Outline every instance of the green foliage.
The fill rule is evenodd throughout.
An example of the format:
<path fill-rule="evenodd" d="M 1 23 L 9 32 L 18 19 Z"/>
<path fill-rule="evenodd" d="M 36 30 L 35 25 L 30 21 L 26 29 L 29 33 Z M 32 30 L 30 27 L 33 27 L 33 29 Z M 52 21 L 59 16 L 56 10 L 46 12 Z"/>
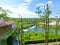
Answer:
<path fill-rule="evenodd" d="M 51 13 L 52 12 L 48 9 L 49 10 L 45 10 L 44 16 L 48 18 L 48 17 Z"/>
<path fill-rule="evenodd" d="M 42 16 L 40 15 L 42 11 L 41 10 L 39 6 L 38 8 L 37 6 L 36 11 L 35 13 L 39 15 L 37 16 Z"/>
<path fill-rule="evenodd" d="M 0 6 L 0 10 L 1 14 L 0 12 L 0 18 L 8 19 L 10 18 L 7 18 L 8 13 L 11 13 L 11 11 L 5 9 L 1 7 Z"/>

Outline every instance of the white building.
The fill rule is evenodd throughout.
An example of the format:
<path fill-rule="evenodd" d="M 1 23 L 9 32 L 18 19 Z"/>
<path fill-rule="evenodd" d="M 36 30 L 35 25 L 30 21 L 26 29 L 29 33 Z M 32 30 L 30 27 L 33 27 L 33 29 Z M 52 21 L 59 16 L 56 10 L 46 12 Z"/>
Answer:
<path fill-rule="evenodd" d="M 56 25 L 56 21 L 53 21 L 48 24 L 50 25 Z"/>

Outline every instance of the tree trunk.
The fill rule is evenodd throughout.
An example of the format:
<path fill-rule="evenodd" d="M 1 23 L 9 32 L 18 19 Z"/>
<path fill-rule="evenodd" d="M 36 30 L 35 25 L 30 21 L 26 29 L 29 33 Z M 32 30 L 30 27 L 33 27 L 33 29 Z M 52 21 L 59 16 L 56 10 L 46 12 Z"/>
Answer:
<path fill-rule="evenodd" d="M 57 37 L 58 33 L 57 35 L 58 27 L 58 20 L 56 16 L 56 32 L 55 30 L 56 34 L 56 45 L 57 45 Z"/>
<path fill-rule="evenodd" d="M 46 11 L 46 23 L 45 34 L 45 45 L 48 45 L 48 41 L 49 33 L 49 15 Z M 47 6 L 47 9 L 45 10 L 50 10 L 48 8 L 48 4 Z"/>

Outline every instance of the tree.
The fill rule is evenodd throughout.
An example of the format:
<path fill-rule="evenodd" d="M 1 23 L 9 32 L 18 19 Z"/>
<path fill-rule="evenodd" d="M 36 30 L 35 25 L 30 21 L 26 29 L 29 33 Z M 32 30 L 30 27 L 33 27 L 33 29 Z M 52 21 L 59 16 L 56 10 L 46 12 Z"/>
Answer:
<path fill-rule="evenodd" d="M 55 30 L 56 34 L 56 45 L 57 45 L 57 37 L 58 33 L 57 35 L 58 27 L 58 16 L 54 16 L 56 17 L 56 32 Z"/>
<path fill-rule="evenodd" d="M 37 16 L 42 16 L 40 15 L 41 13 L 40 6 L 39 8 L 38 6 L 35 13 L 39 15 Z"/>
<path fill-rule="evenodd" d="M 6 19 L 6 18 L 8 14 L 9 13 L 13 13 L 7 9 L 7 10 L 1 7 L 0 8 L 0 18 L 2 18 Z"/>
<path fill-rule="evenodd" d="M 49 9 L 48 5 L 47 3 L 47 7 L 45 11 L 45 16 L 44 14 L 45 18 L 46 27 L 45 30 L 45 45 L 48 45 L 48 41 L 49 33 L 49 16 L 51 12 Z"/>
<path fill-rule="evenodd" d="M 38 8 L 37 6 L 35 14 L 36 13 L 40 18 L 41 16 L 41 10 L 39 6 Z M 37 26 L 37 20 L 36 18 L 35 22 L 36 28 Z"/>

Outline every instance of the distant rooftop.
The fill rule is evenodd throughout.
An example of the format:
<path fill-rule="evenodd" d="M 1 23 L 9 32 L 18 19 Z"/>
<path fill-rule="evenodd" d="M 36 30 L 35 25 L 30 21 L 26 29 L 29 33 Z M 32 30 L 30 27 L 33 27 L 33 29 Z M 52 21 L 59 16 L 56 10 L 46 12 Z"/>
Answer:
<path fill-rule="evenodd" d="M 14 21 L 10 20 L 11 21 L 0 21 L 0 27 L 8 25 L 14 24 Z"/>

